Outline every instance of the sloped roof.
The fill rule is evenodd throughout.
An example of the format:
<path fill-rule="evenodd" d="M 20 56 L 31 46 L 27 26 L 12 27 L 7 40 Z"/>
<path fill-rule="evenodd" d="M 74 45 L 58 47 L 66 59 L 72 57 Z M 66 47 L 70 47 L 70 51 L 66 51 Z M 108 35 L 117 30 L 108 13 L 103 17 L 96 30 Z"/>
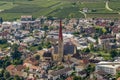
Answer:
<path fill-rule="evenodd" d="M 67 43 L 65 44 L 64 45 L 64 49 L 63 47 L 64 50 L 63 51 L 64 55 L 73 54 L 74 54 L 74 48 L 75 46 L 73 44 Z M 54 53 L 57 54 L 58 52 L 58 46 L 53 46 L 54 48 Z"/>
<path fill-rule="evenodd" d="M 43 57 L 51 57 L 52 55 L 53 54 L 49 51 L 45 51 L 47 52 L 44 52 Z"/>
<path fill-rule="evenodd" d="M 55 71 L 52 71 L 50 74 L 50 75 L 55 76 L 61 75 L 67 73 L 67 72 L 73 70 L 69 67 Z"/>

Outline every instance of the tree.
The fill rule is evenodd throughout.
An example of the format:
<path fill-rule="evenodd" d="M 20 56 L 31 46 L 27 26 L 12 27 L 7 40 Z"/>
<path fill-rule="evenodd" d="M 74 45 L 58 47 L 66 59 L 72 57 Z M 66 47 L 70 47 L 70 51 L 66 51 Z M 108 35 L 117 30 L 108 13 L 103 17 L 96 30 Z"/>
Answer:
<path fill-rule="evenodd" d="M 4 67 L 6 67 L 10 65 L 12 63 L 9 61 L 7 61 L 4 63 Z"/>
<path fill-rule="evenodd" d="M 110 26 L 113 26 L 114 24 L 114 22 L 112 22 L 111 21 Z"/>
<path fill-rule="evenodd" d="M 6 71 L 4 73 L 4 78 L 6 79 L 10 77 L 10 73 Z"/>
<path fill-rule="evenodd" d="M 94 45 L 92 44 L 90 44 L 90 50 L 93 51 L 94 51 Z"/>
<path fill-rule="evenodd" d="M 103 77 L 105 77 L 105 79 L 110 80 L 112 79 L 113 76 L 111 74 L 107 74 Z M 111 78 L 111 79 L 110 79 L 110 78 Z"/>
<path fill-rule="evenodd" d="M 10 59 L 10 57 L 6 56 L 4 59 L 0 60 L 0 67 L 5 69 L 5 68 L 11 64 Z"/>
<path fill-rule="evenodd" d="M 88 53 L 91 51 L 89 50 L 91 49 L 87 48 L 83 50 L 83 52 Z"/>
<path fill-rule="evenodd" d="M 14 75 L 14 80 L 21 80 L 21 79 L 17 74 L 15 77 Z"/>
<path fill-rule="evenodd" d="M 38 48 L 38 50 L 42 50 L 43 49 L 41 45 L 39 45 Z"/>
<path fill-rule="evenodd" d="M 119 70 L 116 74 L 116 79 L 120 77 L 120 72 Z"/>
<path fill-rule="evenodd" d="M 75 6 L 77 4 L 74 2 L 71 4 Z"/>
<path fill-rule="evenodd" d="M 118 54 L 119 53 L 115 50 L 111 50 L 110 52 L 110 56 L 113 58 L 117 56 Z"/>
<path fill-rule="evenodd" d="M 87 74 L 89 77 L 90 73 L 91 73 L 95 70 L 95 66 L 93 65 L 88 65 L 86 69 Z"/>
<path fill-rule="evenodd" d="M 18 51 L 16 50 L 13 52 L 11 52 L 11 57 L 14 59 L 20 59 L 22 54 Z"/>
<path fill-rule="evenodd" d="M 55 17 L 50 16 L 47 17 L 48 20 L 52 20 L 53 22 L 54 18 Z"/>
<path fill-rule="evenodd" d="M 92 9 L 91 12 L 96 12 L 97 10 L 96 9 Z"/>
<path fill-rule="evenodd" d="M 13 44 L 11 47 L 13 51 L 19 50 L 18 49 L 19 46 L 17 44 Z"/>
<path fill-rule="evenodd" d="M 18 65 L 23 64 L 23 60 L 19 59 L 16 59 L 12 60 L 12 62 L 13 65 Z"/>
<path fill-rule="evenodd" d="M 1 16 L 0 18 L 0 24 L 4 23 L 3 22 L 3 20 Z"/>
<path fill-rule="evenodd" d="M 81 80 L 81 77 L 79 76 L 74 76 L 73 80 Z"/>
<path fill-rule="evenodd" d="M 50 26 L 49 29 L 52 30 L 54 29 L 54 26 Z"/>
<path fill-rule="evenodd" d="M 7 42 L 7 40 L 5 39 L 1 39 L 0 42 L 0 44 L 6 44 Z"/>
<path fill-rule="evenodd" d="M 73 35 L 78 36 L 79 36 L 80 32 L 77 31 L 77 32 L 75 31 L 74 33 L 73 31 Z"/>
<path fill-rule="evenodd" d="M 75 14 L 74 13 L 70 13 L 69 16 L 69 18 L 74 18 L 75 16 Z"/>
<path fill-rule="evenodd" d="M 107 31 L 105 28 L 102 28 L 102 32 L 104 35 Z"/>
<path fill-rule="evenodd" d="M 44 29 L 46 32 L 48 30 L 48 26 L 44 26 L 43 30 Z"/>
<path fill-rule="evenodd" d="M 0 72 L 0 77 L 3 77 L 4 75 L 4 70 L 3 68 Z"/>
<path fill-rule="evenodd" d="M 11 75 L 8 79 L 9 80 L 13 80 L 14 79 Z"/>
<path fill-rule="evenodd" d="M 13 60 L 12 59 L 12 64 L 16 65 L 21 64 L 23 63 L 23 59 L 22 61 L 21 58 L 22 54 L 17 50 L 16 50 L 12 52 L 11 51 L 11 56 Z"/>
<path fill-rule="evenodd" d="M 50 48 L 51 47 L 51 43 L 49 42 L 44 42 L 41 44 L 45 47 L 43 48 Z"/>
<path fill-rule="evenodd" d="M 40 58 L 39 54 L 38 56 L 37 54 L 35 57 L 36 60 L 39 60 Z"/>

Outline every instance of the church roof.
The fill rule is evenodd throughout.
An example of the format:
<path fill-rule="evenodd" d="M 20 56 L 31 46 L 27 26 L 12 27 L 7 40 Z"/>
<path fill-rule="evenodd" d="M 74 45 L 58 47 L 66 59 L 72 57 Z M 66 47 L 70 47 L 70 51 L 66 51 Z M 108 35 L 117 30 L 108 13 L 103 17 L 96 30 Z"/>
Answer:
<path fill-rule="evenodd" d="M 43 57 L 51 57 L 52 55 L 53 54 L 49 51 L 47 51 L 43 53 Z"/>
<path fill-rule="evenodd" d="M 75 46 L 74 45 L 70 43 L 65 43 L 67 44 L 64 44 L 63 50 L 64 48 L 63 53 L 64 55 L 73 54 L 74 54 L 74 48 Z M 57 54 L 58 54 L 58 46 L 54 46 L 54 53 Z"/>
<path fill-rule="evenodd" d="M 79 53 L 75 53 L 77 54 L 73 54 L 72 58 L 73 57 L 77 59 L 81 59 L 81 57 Z"/>
<path fill-rule="evenodd" d="M 71 44 L 68 43 L 64 45 L 64 52 L 63 50 L 64 54 L 64 55 L 71 54 L 75 53 L 74 52 L 74 46 L 75 45 Z"/>

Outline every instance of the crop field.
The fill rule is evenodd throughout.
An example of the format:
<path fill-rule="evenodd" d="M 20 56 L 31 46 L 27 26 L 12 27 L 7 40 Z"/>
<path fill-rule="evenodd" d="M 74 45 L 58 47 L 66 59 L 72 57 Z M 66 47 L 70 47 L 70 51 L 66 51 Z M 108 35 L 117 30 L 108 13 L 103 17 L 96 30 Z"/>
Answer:
<path fill-rule="evenodd" d="M 61 18 L 71 18 L 73 17 L 78 18 L 85 17 L 85 15 L 86 13 L 86 18 L 93 17 L 114 18 L 120 18 L 120 0 L 110 0 L 107 6 L 107 8 L 110 8 L 108 9 L 106 9 L 106 4 L 107 0 L 0 0 L 0 17 L 3 17 L 4 20 L 15 20 L 19 18 L 20 18 L 21 15 L 33 15 L 33 17 L 47 16 L 51 16 Z M 80 12 L 83 11 L 83 8 L 87 8 L 89 10 L 85 13 L 82 13 Z M 108 10 L 111 9 L 114 11 L 112 11 Z"/>

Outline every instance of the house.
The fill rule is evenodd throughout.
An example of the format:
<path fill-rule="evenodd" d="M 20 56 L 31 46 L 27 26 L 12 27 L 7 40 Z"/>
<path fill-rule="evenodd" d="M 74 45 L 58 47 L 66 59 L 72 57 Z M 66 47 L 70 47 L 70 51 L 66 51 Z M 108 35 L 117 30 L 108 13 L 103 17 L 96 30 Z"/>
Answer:
<path fill-rule="evenodd" d="M 115 41 L 115 36 L 114 36 L 110 34 L 106 34 L 108 35 L 103 35 L 98 38 L 98 43 L 101 45 L 112 42 L 113 44 Z"/>
<path fill-rule="evenodd" d="M 82 78 L 87 76 L 87 72 L 84 70 L 77 72 L 76 75 L 82 77 Z"/>
<path fill-rule="evenodd" d="M 21 28 L 21 23 L 19 22 L 14 22 L 16 21 L 12 22 L 12 30 L 16 31 Z"/>
<path fill-rule="evenodd" d="M 120 33 L 116 34 L 116 43 L 119 47 L 120 45 Z"/>
<path fill-rule="evenodd" d="M 105 80 L 103 79 L 107 80 L 109 79 L 106 79 L 106 75 L 110 75 L 115 76 L 118 70 L 119 72 L 120 68 L 120 64 L 119 61 L 111 62 L 102 61 L 98 63 L 97 62 L 95 69 L 96 76 L 98 80 L 100 79 L 101 80 Z"/>
<path fill-rule="evenodd" d="M 32 44 L 35 40 L 35 38 L 30 36 L 31 37 L 25 37 L 27 38 L 23 39 L 23 42 L 26 43 Z"/>
<path fill-rule="evenodd" d="M 102 71 L 103 72 L 108 73 L 106 74 L 116 75 L 117 71 L 116 70 L 120 67 L 120 63 L 118 62 L 108 62 L 102 61 L 98 63 L 97 62 L 95 69 L 96 72 Z"/>
<path fill-rule="evenodd" d="M 111 35 L 115 35 L 119 33 L 120 33 L 120 28 L 119 27 L 115 27 L 113 28 L 111 33 L 113 34 Z"/>
<path fill-rule="evenodd" d="M 26 16 L 21 16 L 21 21 L 20 21 L 22 25 L 21 29 L 22 28 L 23 29 L 30 30 L 34 28 L 35 29 L 36 28 L 37 30 L 40 26 L 40 21 L 38 20 L 34 20 L 32 16 L 33 15 L 28 15 Z"/>
<path fill-rule="evenodd" d="M 24 71 L 24 70 L 26 67 L 22 65 L 17 65 L 16 67 L 15 65 L 15 70 L 20 71 Z"/>
<path fill-rule="evenodd" d="M 11 22 L 3 22 L 2 25 L 2 30 L 5 31 L 9 32 L 10 33 L 11 32 L 12 24 Z"/>
<path fill-rule="evenodd" d="M 5 56 L 4 53 L 0 52 L 0 58 L 3 58 Z"/>
<path fill-rule="evenodd" d="M 26 80 L 36 80 L 36 79 L 33 74 L 29 74 L 29 75 Z"/>
<path fill-rule="evenodd" d="M 42 63 L 38 65 L 41 66 L 42 69 L 47 70 L 48 68 L 49 66 L 50 68 L 50 64 L 46 62 L 42 62 Z"/>
<path fill-rule="evenodd" d="M 41 38 L 45 36 L 45 31 L 38 30 L 34 30 L 33 33 L 34 37 L 39 38 Z"/>
<path fill-rule="evenodd" d="M 27 77 L 27 73 L 25 71 L 24 73 L 25 66 L 21 65 L 16 65 L 18 66 L 13 65 L 9 65 L 6 69 L 10 74 L 11 75 L 16 76 L 14 75 L 18 75 L 18 76 L 26 78 Z"/>
<path fill-rule="evenodd" d="M 77 73 L 84 70 L 86 68 L 84 66 L 80 65 L 76 66 L 75 65 L 75 70 Z"/>
<path fill-rule="evenodd" d="M 32 57 L 28 57 L 30 58 L 26 58 L 24 61 L 24 63 L 26 63 L 30 65 L 35 65 L 35 66 L 39 65 L 39 61 Z"/>
<path fill-rule="evenodd" d="M 73 71 L 70 67 L 66 67 L 68 68 L 64 68 L 56 71 L 49 72 L 48 77 L 48 79 L 55 80 L 59 78 L 61 77 L 59 76 L 65 75 L 63 76 L 68 75 L 69 76 Z"/>
<path fill-rule="evenodd" d="M 10 39 L 10 33 L 7 31 L 2 31 L 4 32 L 0 32 L 0 38 L 3 39 Z"/>
<path fill-rule="evenodd" d="M 87 36 L 89 35 L 90 36 L 94 37 L 94 33 L 96 32 L 94 27 L 86 27 L 88 28 L 84 28 L 84 31 Z"/>
<path fill-rule="evenodd" d="M 39 71 L 41 69 L 37 66 L 35 66 L 33 65 L 28 63 L 24 63 L 23 65 L 28 68 L 30 69 L 28 71 L 32 73 Z"/>
<path fill-rule="evenodd" d="M 77 48 L 77 50 L 82 50 L 86 48 L 88 48 L 88 44 L 87 39 L 83 37 L 84 38 L 76 38 L 76 42 L 74 40 L 75 45 L 76 43 Z"/>
<path fill-rule="evenodd" d="M 75 64 L 73 63 L 75 62 L 73 62 L 69 60 L 64 63 L 63 64 L 64 67 L 68 67 L 73 68 Z"/>
<path fill-rule="evenodd" d="M 97 41 L 91 37 L 87 37 L 87 41 L 90 43 L 96 44 Z"/>
<path fill-rule="evenodd" d="M 25 51 L 27 47 L 25 46 L 19 46 L 18 49 L 19 52 L 24 52 Z"/>
<path fill-rule="evenodd" d="M 23 72 L 26 67 L 22 65 L 16 65 L 18 66 L 13 65 L 9 65 L 6 69 L 8 71 L 14 70 L 15 71 L 19 71 Z"/>

